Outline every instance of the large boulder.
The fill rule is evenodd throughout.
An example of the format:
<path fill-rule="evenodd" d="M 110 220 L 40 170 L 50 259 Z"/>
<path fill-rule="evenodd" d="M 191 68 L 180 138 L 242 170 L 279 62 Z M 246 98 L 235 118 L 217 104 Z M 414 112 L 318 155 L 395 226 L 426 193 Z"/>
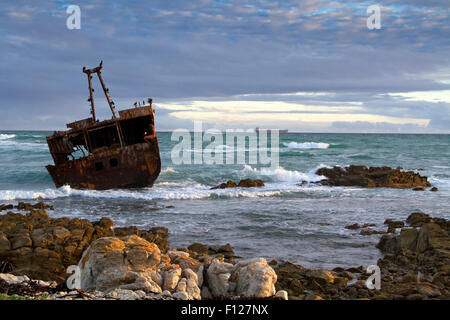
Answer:
<path fill-rule="evenodd" d="M 214 297 L 225 297 L 229 296 L 233 288 L 230 288 L 229 280 L 233 269 L 233 265 L 219 260 L 220 259 L 213 259 L 212 263 L 209 266 L 206 273 L 209 290 Z"/>
<path fill-rule="evenodd" d="M 274 296 L 276 292 L 275 288 L 275 284 L 277 280 L 277 276 L 273 268 L 270 267 L 265 259 L 261 258 L 239 261 L 233 268 L 230 280 L 236 284 L 236 288 L 235 291 L 237 295 L 245 297 L 264 298 Z"/>
<path fill-rule="evenodd" d="M 107 237 L 101 238 L 93 242 L 89 248 L 85 251 L 78 265 L 81 270 L 81 289 L 105 291 L 117 289 L 140 290 L 147 292 L 159 293 L 162 292 L 160 285 L 157 284 L 158 280 L 154 272 L 161 260 L 161 253 L 158 247 L 154 244 L 134 235 L 121 238 L 114 237 Z"/>

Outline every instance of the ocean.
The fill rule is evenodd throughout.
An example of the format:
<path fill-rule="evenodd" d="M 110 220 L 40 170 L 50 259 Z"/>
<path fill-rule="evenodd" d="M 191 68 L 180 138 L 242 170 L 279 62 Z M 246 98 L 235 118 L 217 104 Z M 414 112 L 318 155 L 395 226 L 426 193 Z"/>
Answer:
<path fill-rule="evenodd" d="M 244 164 L 224 165 L 175 165 L 171 159 L 171 150 L 177 142 L 171 140 L 171 133 L 159 132 L 158 137 L 162 161 L 162 171 L 153 188 L 99 191 L 75 190 L 67 186 L 56 189 L 45 168 L 46 164 L 54 164 L 44 138 L 52 132 L 34 131 L 0 131 L 0 203 L 34 202 L 41 200 L 55 207 L 55 211 L 48 211 L 51 217 L 77 217 L 97 220 L 104 216 L 114 220 L 117 226 L 135 225 L 141 228 L 163 226 L 169 229 L 169 240 L 172 247 L 186 247 L 196 241 L 211 245 L 231 244 L 237 255 L 244 257 L 264 257 L 270 259 L 287 260 L 308 267 L 332 268 L 375 264 L 381 253 L 375 247 L 380 235 L 363 236 L 356 230 L 348 230 L 344 226 L 355 223 L 374 223 L 377 230 L 385 230 L 384 219 L 389 218 L 403 220 L 412 212 L 421 211 L 436 217 L 450 218 L 450 135 L 350 134 L 326 134 L 292 133 L 281 134 L 279 140 L 279 167 L 275 168 Z M 299 186 L 300 181 L 315 181 L 320 179 L 314 172 L 321 166 L 345 165 L 357 165 L 402 167 L 406 170 L 414 170 L 428 177 L 432 185 L 439 188 L 438 192 L 403 190 L 382 188 L 370 189 L 355 187 L 330 187 L 307 183 Z M 210 190 L 210 188 L 230 179 L 237 181 L 246 178 L 260 178 L 266 183 L 264 188 Z"/>

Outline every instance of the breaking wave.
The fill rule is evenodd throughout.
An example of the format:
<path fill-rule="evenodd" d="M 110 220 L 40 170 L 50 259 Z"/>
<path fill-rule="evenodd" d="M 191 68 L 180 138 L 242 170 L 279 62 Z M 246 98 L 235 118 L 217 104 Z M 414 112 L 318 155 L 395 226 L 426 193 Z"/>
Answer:
<path fill-rule="evenodd" d="M 287 170 L 282 167 L 272 168 L 263 168 L 257 169 L 252 167 L 248 165 L 244 165 L 244 169 L 242 171 L 243 174 L 251 173 L 264 180 L 264 178 L 268 178 L 272 181 L 277 182 L 287 182 L 298 183 L 302 181 L 312 182 L 317 181 L 325 178 L 315 174 L 318 168 L 316 168 L 306 173 L 294 170 Z"/>
<path fill-rule="evenodd" d="M 0 134 L 0 140 L 6 140 L 11 139 L 17 136 L 14 134 Z"/>

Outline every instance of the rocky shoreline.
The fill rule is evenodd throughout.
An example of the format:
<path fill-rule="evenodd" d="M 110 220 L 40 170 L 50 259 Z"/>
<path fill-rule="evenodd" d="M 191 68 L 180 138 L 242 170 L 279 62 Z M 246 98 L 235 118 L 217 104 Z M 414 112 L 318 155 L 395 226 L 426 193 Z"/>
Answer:
<path fill-rule="evenodd" d="M 199 243 L 192 244 L 186 248 L 171 249 L 168 240 L 168 229 L 161 227 L 141 230 L 134 226 L 115 228 L 112 220 L 104 218 L 94 222 L 76 218 L 50 218 L 46 210 L 54 209 L 40 202 L 35 204 L 0 205 L 0 211 L 7 211 L 0 216 L 0 299 L 48 299 L 65 300 L 82 299 L 145 300 L 258 299 L 321 300 L 376 299 L 412 300 L 425 299 L 450 299 L 450 221 L 440 218 L 433 218 L 423 213 L 412 213 L 405 222 L 386 219 L 387 231 L 372 230 L 370 224 L 351 224 L 348 229 L 367 234 L 383 234 L 377 246 L 386 255 L 376 263 L 381 271 L 381 289 L 368 289 L 365 282 L 370 275 L 363 266 L 345 269 L 337 268 L 330 270 L 307 268 L 285 261 L 267 261 L 263 258 L 245 259 L 236 256 L 231 245 L 209 246 Z M 78 289 L 68 289 L 66 280 L 75 274 L 67 274 L 69 266 L 78 266 Z M 11 210 L 27 211 L 17 214 Z"/>

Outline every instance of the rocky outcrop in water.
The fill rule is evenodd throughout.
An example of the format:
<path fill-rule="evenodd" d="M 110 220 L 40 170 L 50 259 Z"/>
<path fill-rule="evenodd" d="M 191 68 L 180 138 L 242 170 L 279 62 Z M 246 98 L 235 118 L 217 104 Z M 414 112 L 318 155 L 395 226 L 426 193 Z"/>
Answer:
<path fill-rule="evenodd" d="M 238 187 L 243 188 L 258 187 L 262 187 L 264 186 L 264 182 L 260 179 L 255 180 L 248 178 L 249 179 L 240 180 L 238 184 L 231 180 L 228 180 L 227 182 L 211 188 L 211 190 L 215 189 L 236 188 Z"/>
<path fill-rule="evenodd" d="M 316 171 L 316 175 L 324 176 L 328 179 L 320 181 L 320 184 L 334 186 L 358 186 L 372 188 L 377 187 L 400 188 L 427 187 L 431 186 L 426 177 L 412 171 L 404 171 L 399 167 L 395 169 L 388 167 L 371 167 L 350 165 L 352 166 L 344 167 L 335 166 L 332 168 L 321 168 Z"/>

